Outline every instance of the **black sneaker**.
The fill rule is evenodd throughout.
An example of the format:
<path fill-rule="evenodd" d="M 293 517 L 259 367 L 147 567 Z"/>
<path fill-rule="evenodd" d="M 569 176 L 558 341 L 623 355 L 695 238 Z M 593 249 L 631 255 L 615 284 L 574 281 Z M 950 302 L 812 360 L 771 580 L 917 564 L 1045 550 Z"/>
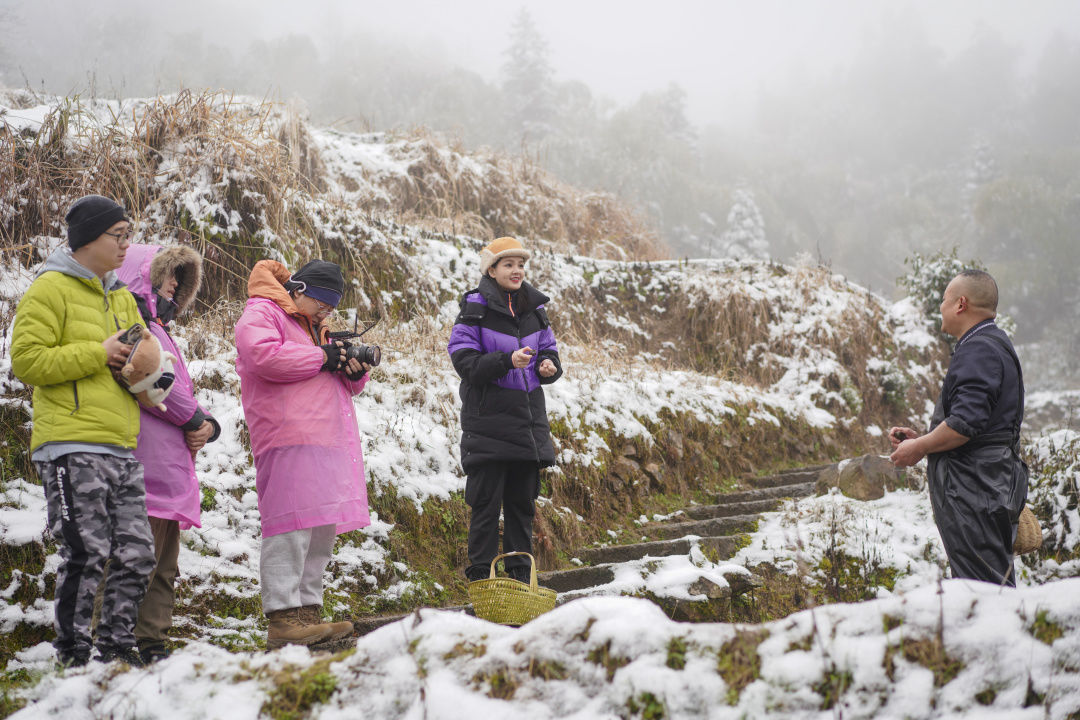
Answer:
<path fill-rule="evenodd" d="M 513 579 L 529 585 L 531 578 L 531 569 L 527 566 L 518 566 L 507 569 L 508 576 Z"/>
<path fill-rule="evenodd" d="M 167 658 L 172 652 L 162 643 L 156 643 L 141 647 L 138 652 L 141 659 L 144 665 L 149 665 L 163 659 Z"/>
<path fill-rule="evenodd" d="M 121 648 L 110 645 L 99 645 L 97 647 L 99 654 L 98 661 L 104 663 L 108 663 L 116 660 L 127 664 L 132 667 L 143 667 L 144 663 L 138 651 L 133 647 Z"/>
<path fill-rule="evenodd" d="M 468 581 L 471 582 L 486 579 L 488 578 L 490 572 L 488 566 L 474 565 L 466 568 L 465 574 Z"/>

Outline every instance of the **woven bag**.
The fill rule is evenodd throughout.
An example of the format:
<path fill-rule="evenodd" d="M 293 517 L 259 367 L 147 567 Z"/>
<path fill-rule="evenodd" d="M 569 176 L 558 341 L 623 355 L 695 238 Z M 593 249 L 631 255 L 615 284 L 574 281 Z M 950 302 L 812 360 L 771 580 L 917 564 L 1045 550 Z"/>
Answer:
<path fill-rule="evenodd" d="M 1019 555 L 1027 554 L 1041 547 L 1043 538 L 1040 526 L 1036 517 L 1029 507 L 1025 506 L 1019 515 L 1017 532 L 1013 548 L 1013 553 Z"/>
<path fill-rule="evenodd" d="M 515 626 L 524 625 L 536 617 L 554 608 L 557 595 L 555 591 L 539 586 L 537 580 L 535 561 L 531 554 L 523 552 L 511 552 L 498 555 L 491 562 L 489 578 L 470 582 L 467 587 L 476 617 L 496 623 Z M 516 555 L 524 555 L 530 559 L 530 584 L 509 578 L 496 578 L 495 564 L 499 559 Z"/>

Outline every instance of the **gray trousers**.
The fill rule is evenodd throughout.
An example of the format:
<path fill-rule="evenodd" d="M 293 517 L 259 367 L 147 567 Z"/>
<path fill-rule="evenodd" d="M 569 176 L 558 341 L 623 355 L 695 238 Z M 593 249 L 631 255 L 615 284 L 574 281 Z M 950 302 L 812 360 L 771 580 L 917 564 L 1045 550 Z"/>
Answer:
<path fill-rule="evenodd" d="M 323 525 L 318 527 L 287 532 L 263 538 L 260 559 L 260 577 L 263 611 L 268 614 L 274 611 L 312 605 L 323 606 L 323 573 L 331 558 L 336 536 L 336 525 Z"/>
<path fill-rule="evenodd" d="M 34 463 L 45 489 L 50 530 L 57 544 L 61 562 L 57 572 L 55 599 L 55 646 L 62 660 L 77 656 L 89 656 L 91 641 L 90 628 L 96 591 L 101 583 L 106 560 L 110 561 L 110 572 L 104 588 L 97 637 L 98 645 L 127 648 L 135 645 L 133 631 L 139 605 L 145 593 L 148 576 L 155 564 L 153 543 L 146 513 L 142 465 L 136 460 L 95 453 L 71 453 L 50 461 L 38 461 Z"/>

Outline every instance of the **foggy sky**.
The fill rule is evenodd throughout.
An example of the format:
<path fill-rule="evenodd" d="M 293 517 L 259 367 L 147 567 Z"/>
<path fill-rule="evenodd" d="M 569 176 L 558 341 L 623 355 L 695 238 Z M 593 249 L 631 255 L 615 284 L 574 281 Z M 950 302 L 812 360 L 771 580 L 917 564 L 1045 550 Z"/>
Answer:
<path fill-rule="evenodd" d="M 981 23 L 1018 49 L 1022 63 L 1029 63 L 1054 32 L 1080 37 L 1080 4 L 1074 0 L 673 0 L 658 2 L 638 0 L 547 0 L 519 3 L 502 0 L 395 0 L 307 0 L 192 0 L 155 7 L 142 0 L 99 0 L 91 5 L 79 0 L 0 0 L 0 13 L 19 18 L 22 27 L 61 59 L 77 34 L 94 31 L 109 33 L 110 17 L 156 14 L 145 32 L 166 34 L 198 31 L 214 42 L 245 45 L 255 38 L 268 39 L 294 33 L 309 35 L 318 44 L 371 34 L 389 41 L 407 40 L 413 52 L 477 72 L 488 80 L 497 82 L 511 24 L 522 7 L 527 7 L 548 45 L 557 80 L 582 80 L 595 92 L 625 105 L 642 93 L 678 83 L 687 91 L 688 115 L 697 125 L 748 119 L 760 88 L 774 89 L 833 72 L 849 64 L 862 44 L 878 38 L 897 22 L 921 27 L 928 39 L 947 55 L 965 46 Z M 72 64 L 91 65 L 91 59 L 71 57 Z M 123 38 L 117 38 L 117 52 L 123 52 Z M 33 68 L 23 69 L 33 84 Z"/>

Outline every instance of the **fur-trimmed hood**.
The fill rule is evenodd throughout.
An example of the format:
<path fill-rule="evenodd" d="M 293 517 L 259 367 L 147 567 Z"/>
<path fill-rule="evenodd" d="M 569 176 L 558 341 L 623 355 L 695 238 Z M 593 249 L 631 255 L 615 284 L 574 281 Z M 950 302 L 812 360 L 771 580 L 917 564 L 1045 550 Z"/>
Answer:
<path fill-rule="evenodd" d="M 202 259 L 200 254 L 190 246 L 178 245 L 165 247 L 156 245 L 132 244 L 127 251 L 123 265 L 117 272 L 118 277 L 127 284 L 130 291 L 145 302 L 145 307 L 157 308 L 155 288 L 171 275 L 175 275 L 178 281 L 173 300 L 177 308 L 177 314 L 184 312 L 191 306 L 198 294 L 202 278 Z"/>

